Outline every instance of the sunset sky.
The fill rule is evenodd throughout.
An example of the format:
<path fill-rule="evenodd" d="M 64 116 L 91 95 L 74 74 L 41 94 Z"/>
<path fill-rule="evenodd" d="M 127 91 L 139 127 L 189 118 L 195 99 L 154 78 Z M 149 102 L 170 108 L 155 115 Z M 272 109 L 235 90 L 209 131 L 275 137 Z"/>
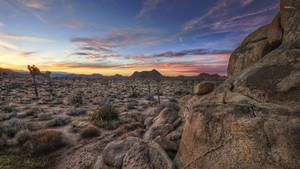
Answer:
<path fill-rule="evenodd" d="M 128 75 L 135 71 L 149 70 L 156 69 L 165 75 L 173 76 L 178 75 L 194 75 L 204 72 L 226 75 L 227 63 L 231 53 L 247 35 L 257 28 L 270 22 L 279 10 L 279 0 L 0 0 L 0 68 L 25 69 L 27 64 L 35 64 L 43 70 L 88 74 L 97 73 L 108 75 L 118 74 Z"/>

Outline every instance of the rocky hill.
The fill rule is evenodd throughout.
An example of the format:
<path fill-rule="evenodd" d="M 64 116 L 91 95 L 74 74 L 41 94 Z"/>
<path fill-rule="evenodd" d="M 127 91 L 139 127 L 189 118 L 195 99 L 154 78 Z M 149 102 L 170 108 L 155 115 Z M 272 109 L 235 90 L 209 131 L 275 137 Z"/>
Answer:
<path fill-rule="evenodd" d="M 176 154 L 175 162 L 178 168 L 191 169 L 196 169 L 243 168 L 272 168 L 281 169 L 288 168 L 293 169 L 300 168 L 300 66 L 300 0 L 281 0 L 280 7 L 280 12 L 274 19 L 272 23 L 261 28 L 249 35 L 235 51 L 231 55 L 228 67 L 228 74 L 230 78 L 212 92 L 208 94 L 200 96 L 195 96 L 188 101 L 185 113 L 187 119 L 177 155 Z"/>
<path fill-rule="evenodd" d="M 131 78 L 146 78 L 151 79 L 162 78 L 163 76 L 161 73 L 154 69 L 151 71 L 147 71 L 137 72 L 137 71 L 133 73 L 130 77 Z"/>

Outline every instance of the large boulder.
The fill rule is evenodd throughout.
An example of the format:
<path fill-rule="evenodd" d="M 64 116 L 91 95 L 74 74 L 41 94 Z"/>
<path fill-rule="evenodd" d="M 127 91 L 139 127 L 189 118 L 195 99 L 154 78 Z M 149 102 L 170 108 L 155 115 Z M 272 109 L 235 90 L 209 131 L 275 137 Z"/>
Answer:
<path fill-rule="evenodd" d="M 225 168 L 263 168 L 270 169 L 274 168 L 279 169 L 289 168 L 293 169 L 300 168 L 300 66 L 300 1 L 296 0 L 282 0 L 280 14 L 283 33 L 283 38 L 280 46 L 265 55 L 245 68 L 240 67 L 239 72 L 230 72 L 236 75 L 228 79 L 210 94 L 200 97 L 193 97 L 185 109 L 185 113 L 187 118 L 181 140 L 179 149 L 175 159 L 176 164 L 178 168 L 193 169 L 204 169 L 208 168 L 212 169 Z M 246 57 L 245 61 L 253 56 L 250 51 L 241 51 L 240 55 Z M 248 39 L 248 45 L 253 38 Z M 269 41 L 266 39 L 257 42 Z M 266 29 L 266 26 L 258 30 Z M 255 32 L 256 36 L 260 33 Z M 242 63 L 238 61 L 235 63 Z"/>
<path fill-rule="evenodd" d="M 101 156 L 98 157 L 94 166 L 94 169 L 109 169 L 113 168 L 118 169 L 132 169 L 136 168 L 147 169 L 173 169 L 174 165 L 173 163 L 166 153 L 159 144 L 153 141 L 147 141 L 134 137 L 129 137 L 122 141 L 115 141 L 108 144 L 104 150 Z"/>
<path fill-rule="evenodd" d="M 227 74 L 228 72 L 228 77 L 230 77 L 240 72 L 244 69 L 252 65 L 262 58 L 272 50 L 271 46 L 268 41 L 268 37 L 267 34 L 269 26 L 268 25 L 263 27 L 262 27 L 257 30 L 248 36 L 242 43 L 232 54 L 230 57 L 228 67 Z"/>
<path fill-rule="evenodd" d="M 104 166 L 109 166 L 119 168 L 122 166 L 123 158 L 128 150 L 137 142 L 139 141 L 139 139 L 135 137 L 128 137 L 127 139 L 120 141 L 114 141 L 108 144 L 103 151 L 102 155 L 103 165 Z M 100 169 L 103 168 L 105 167 L 100 167 Z"/>
<path fill-rule="evenodd" d="M 173 163 L 170 159 L 167 154 L 158 144 L 154 142 L 150 142 L 140 141 L 133 145 L 129 151 L 126 154 L 123 160 L 123 164 L 122 169 L 173 169 L 174 167 Z"/>
<path fill-rule="evenodd" d="M 195 95 L 199 95 L 199 96 L 207 94 L 211 92 L 215 89 L 216 84 L 213 82 L 208 81 L 204 81 L 194 86 L 194 93 Z"/>

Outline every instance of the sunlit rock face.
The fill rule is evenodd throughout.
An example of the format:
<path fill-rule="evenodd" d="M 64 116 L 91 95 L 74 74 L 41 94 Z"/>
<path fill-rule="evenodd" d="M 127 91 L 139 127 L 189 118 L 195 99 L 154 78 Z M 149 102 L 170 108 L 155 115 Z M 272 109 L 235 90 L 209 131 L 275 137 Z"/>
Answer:
<path fill-rule="evenodd" d="M 281 5 L 280 14 L 277 15 L 271 24 L 261 28 L 247 37 L 239 48 L 232 54 L 229 64 L 228 71 L 230 78 L 227 80 L 213 92 L 201 97 L 194 96 L 188 103 L 186 109 L 187 120 L 185 126 L 180 145 L 175 161 L 178 168 L 192 169 L 196 169 L 243 168 L 300 168 L 300 63 L 300 0 L 282 0 Z"/>

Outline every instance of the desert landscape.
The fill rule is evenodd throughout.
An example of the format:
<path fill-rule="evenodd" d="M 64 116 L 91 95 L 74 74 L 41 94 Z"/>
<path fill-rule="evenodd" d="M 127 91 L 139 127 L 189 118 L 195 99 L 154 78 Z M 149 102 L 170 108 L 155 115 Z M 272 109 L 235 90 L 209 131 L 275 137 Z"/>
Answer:
<path fill-rule="evenodd" d="M 195 75 L 186 75 L 168 76 L 155 69 L 136 71 L 127 76 L 118 73 L 114 75 L 104 75 L 99 73 L 85 74 L 50 71 L 39 65 L 28 65 L 25 69 L 19 70 L 0 67 L 0 169 L 222 169 L 300 169 L 300 0 L 280 0 L 279 10 L 276 16 L 272 16 L 272 21 L 250 33 L 229 56 L 226 75 L 202 72 Z M 183 54 L 192 51 L 184 51 L 180 53 L 165 53 L 163 57 Z M 220 50 L 209 53 L 219 54 Z M 173 67 L 171 63 L 165 67 Z"/>
<path fill-rule="evenodd" d="M 183 114 L 179 112 L 186 100 L 192 97 L 195 84 L 204 81 L 212 81 L 208 84 L 213 87 L 206 90 L 213 90 L 214 86 L 222 83 L 227 78 L 219 75 L 200 74 L 194 77 L 164 77 L 156 70 L 145 72 L 135 72 L 131 77 L 123 77 L 119 76 L 102 78 L 81 77 L 85 75 L 74 77 L 63 77 L 51 78 L 50 75 L 46 76 L 47 72 L 36 72 L 37 95 L 35 91 L 35 85 L 30 74 L 17 73 L 10 70 L 1 69 L 1 113 L 0 117 L 1 123 L 1 147 L 3 147 L 0 158 L 1 168 L 46 168 L 50 167 L 61 168 L 92 168 L 99 155 L 108 143 L 115 140 L 121 141 L 129 137 L 139 137 L 151 140 L 163 134 L 173 141 L 161 140 L 169 142 L 168 153 L 174 157 L 178 147 L 184 123 Z M 159 115 L 161 116 L 156 124 L 152 126 L 153 121 Z M 211 91 L 198 91 L 206 93 Z"/>

